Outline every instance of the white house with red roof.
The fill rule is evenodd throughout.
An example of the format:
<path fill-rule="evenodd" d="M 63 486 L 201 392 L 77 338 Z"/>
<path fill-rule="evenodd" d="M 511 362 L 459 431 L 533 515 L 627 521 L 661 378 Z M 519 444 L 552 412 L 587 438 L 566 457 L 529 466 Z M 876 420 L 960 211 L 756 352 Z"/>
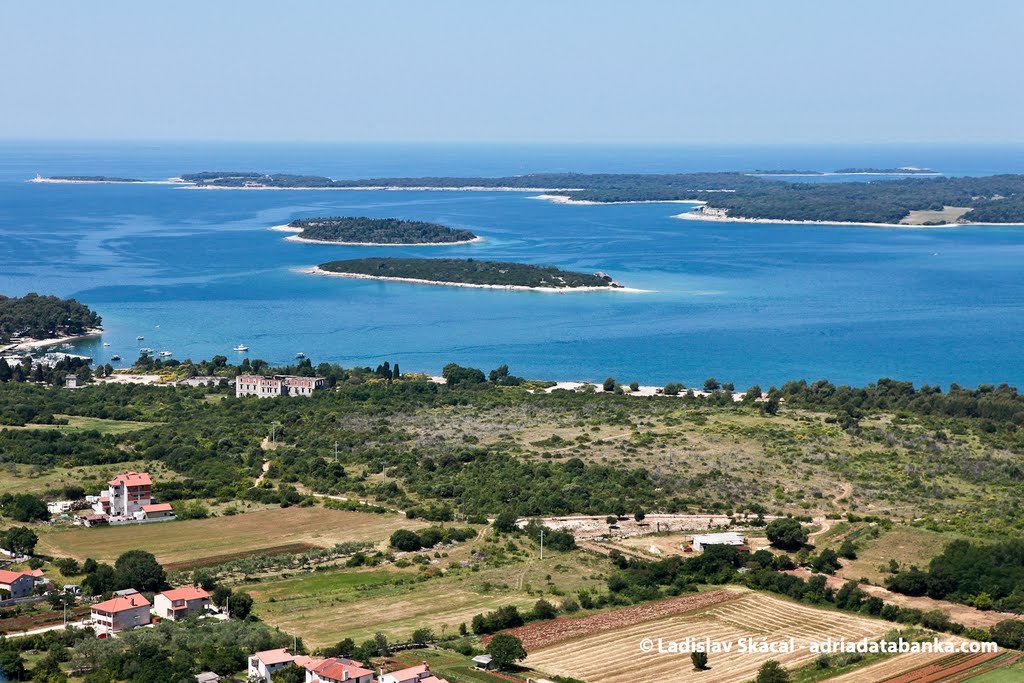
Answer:
<path fill-rule="evenodd" d="M 430 671 L 428 662 L 423 662 L 422 664 L 412 667 L 387 673 L 382 673 L 378 678 L 378 683 L 448 683 L 447 681 L 436 676 Z"/>
<path fill-rule="evenodd" d="M 95 604 L 91 609 L 91 616 L 98 634 L 106 635 L 147 625 L 151 623 L 150 602 L 140 593 L 133 591 L 121 591 L 109 600 Z"/>
<path fill-rule="evenodd" d="M 149 474 L 127 471 L 118 475 L 108 482 L 108 488 L 100 497 L 94 508 L 97 513 L 106 514 L 112 517 L 133 517 L 142 512 L 143 506 L 151 505 L 155 502 L 152 498 L 152 482 Z"/>
<path fill-rule="evenodd" d="M 174 621 L 181 620 L 194 615 L 201 616 L 205 614 L 210 603 L 210 596 L 207 591 L 197 587 L 188 586 L 163 592 L 154 596 L 153 607 L 158 617 Z"/>
<path fill-rule="evenodd" d="M 257 652 L 248 658 L 248 679 L 252 681 L 257 680 L 266 683 L 271 683 L 271 678 L 273 673 L 285 667 L 294 665 L 306 669 L 306 675 L 308 681 L 310 671 L 321 664 L 325 660 L 313 658 L 305 655 L 292 655 L 286 647 L 272 650 Z"/>
<path fill-rule="evenodd" d="M 0 590 L 5 591 L 9 594 L 2 599 L 16 599 L 26 597 L 32 595 L 36 581 L 32 573 L 28 572 L 21 572 L 6 570 L 0 570 Z"/>
<path fill-rule="evenodd" d="M 362 663 L 348 658 L 337 657 L 320 661 L 316 666 L 311 669 L 307 668 L 306 683 L 373 683 L 373 670 L 364 667 Z"/>

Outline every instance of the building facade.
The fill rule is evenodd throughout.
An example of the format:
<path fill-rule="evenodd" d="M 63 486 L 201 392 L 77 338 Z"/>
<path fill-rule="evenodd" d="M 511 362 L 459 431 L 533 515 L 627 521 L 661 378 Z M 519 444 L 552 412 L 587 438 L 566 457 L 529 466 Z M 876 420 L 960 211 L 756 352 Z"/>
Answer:
<path fill-rule="evenodd" d="M 175 621 L 181 620 L 191 616 L 205 614 L 210 603 L 210 596 L 205 590 L 195 587 L 184 587 L 167 591 L 156 595 L 153 602 L 154 610 L 158 617 Z"/>
<path fill-rule="evenodd" d="M 143 511 L 143 506 L 151 505 L 155 502 L 152 497 L 152 482 L 148 473 L 124 472 L 108 482 L 108 488 L 93 507 L 96 512 L 114 517 L 132 517 Z"/>
<path fill-rule="evenodd" d="M 120 594 L 109 600 L 93 605 L 90 612 L 98 633 L 106 635 L 147 625 L 151 623 L 150 609 L 151 605 L 144 596 L 136 592 Z"/>
<path fill-rule="evenodd" d="M 32 595 L 35 584 L 35 579 L 32 574 L 25 572 L 18 572 L 6 570 L 0 570 L 0 590 L 5 591 L 9 594 L 2 599 L 15 599 L 22 598 Z"/>
<path fill-rule="evenodd" d="M 258 375 L 239 375 L 235 381 L 236 397 L 253 396 L 264 398 L 269 398 L 288 395 L 293 396 L 310 396 L 316 391 L 324 389 L 326 385 L 326 379 L 318 377 L 304 377 L 288 375 L 275 375 L 271 377 L 266 377 Z"/>

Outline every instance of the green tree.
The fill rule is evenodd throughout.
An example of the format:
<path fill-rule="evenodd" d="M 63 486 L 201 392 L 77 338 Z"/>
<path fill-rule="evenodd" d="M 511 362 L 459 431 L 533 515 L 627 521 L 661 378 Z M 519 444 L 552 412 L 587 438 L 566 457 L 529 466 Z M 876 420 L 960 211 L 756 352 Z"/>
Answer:
<path fill-rule="evenodd" d="M 515 636 L 505 633 L 497 633 L 486 646 L 486 651 L 492 658 L 492 662 L 500 669 L 509 669 L 517 662 L 526 658 L 527 654 L 520 639 Z"/>
<path fill-rule="evenodd" d="M 33 554 L 38 541 L 38 535 L 28 527 L 13 527 L 0 536 L 0 546 L 12 552 L 27 555 Z"/>
<path fill-rule="evenodd" d="M 766 535 L 772 545 L 782 550 L 791 551 L 797 550 L 806 543 L 808 536 L 806 529 L 796 520 L 791 518 L 782 518 L 771 521 L 766 527 Z"/>
<path fill-rule="evenodd" d="M 230 616 L 240 620 L 244 620 L 250 615 L 253 604 L 253 599 L 247 592 L 233 592 L 230 598 L 229 605 Z"/>
<path fill-rule="evenodd" d="M 422 627 L 424 628 L 419 628 L 413 631 L 411 635 L 411 640 L 415 643 L 422 645 L 425 645 L 434 640 L 434 634 L 430 628 Z"/>
<path fill-rule="evenodd" d="M 716 391 L 722 387 L 719 382 L 715 377 L 710 377 L 706 379 L 703 386 L 705 391 L 711 392 Z"/>
<path fill-rule="evenodd" d="M 646 516 L 645 512 L 642 508 L 638 508 L 634 513 L 634 518 L 637 523 L 642 523 Z"/>
<path fill-rule="evenodd" d="M 603 390 L 606 392 L 613 392 L 616 386 L 616 382 L 614 378 L 609 376 L 604 380 L 603 385 Z"/>
<path fill-rule="evenodd" d="M 398 550 L 408 552 L 419 550 L 422 546 L 419 536 L 415 532 L 405 529 L 399 529 L 392 534 L 389 541 L 390 546 Z"/>
<path fill-rule="evenodd" d="M 166 573 L 153 554 L 143 550 L 130 550 L 119 556 L 114 565 L 115 577 L 115 582 L 120 589 L 133 588 L 141 592 L 156 592 L 162 590 L 166 585 Z"/>
<path fill-rule="evenodd" d="M 494 523 L 494 530 L 500 533 L 510 533 L 516 530 L 517 526 L 516 527 L 517 516 L 512 511 L 506 510 L 498 514 Z"/>
<path fill-rule="evenodd" d="M 789 672 L 776 660 L 768 660 L 759 668 L 758 673 L 755 679 L 755 683 L 790 683 L 791 679 Z"/>
<path fill-rule="evenodd" d="M 701 671 L 707 670 L 708 658 L 708 654 L 703 651 L 693 651 L 691 654 L 691 660 L 694 670 Z"/>
<path fill-rule="evenodd" d="M 305 668 L 291 664 L 276 671 L 271 674 L 271 679 L 272 683 L 305 683 L 306 679 L 306 672 Z"/>

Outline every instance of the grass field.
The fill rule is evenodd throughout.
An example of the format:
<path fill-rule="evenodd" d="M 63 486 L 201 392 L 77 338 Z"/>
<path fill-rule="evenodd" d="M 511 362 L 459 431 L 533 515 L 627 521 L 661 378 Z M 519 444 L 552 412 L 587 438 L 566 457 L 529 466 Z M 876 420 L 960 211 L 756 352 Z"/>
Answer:
<path fill-rule="evenodd" d="M 55 415 L 55 417 L 64 418 L 68 421 L 67 425 L 30 424 L 20 427 L 3 427 L 11 429 L 49 429 L 65 432 L 88 431 L 96 431 L 102 434 L 120 434 L 156 426 L 156 423 L 141 422 L 122 420 L 113 420 L 100 418 L 62 415 Z"/>
<path fill-rule="evenodd" d="M 689 613 L 672 616 L 553 644 L 530 653 L 525 663 L 539 672 L 604 683 L 630 683 L 641 680 L 647 683 L 676 683 L 681 680 L 697 680 L 707 683 L 731 683 L 752 679 L 763 662 L 774 658 L 788 668 L 794 668 L 813 659 L 815 655 L 799 646 L 828 637 L 855 640 L 865 637 L 875 640 L 893 628 L 888 622 L 802 605 L 764 594 L 751 592 L 738 599 Z M 709 661 L 710 670 L 694 675 L 689 654 L 641 653 L 641 642 L 646 638 L 678 642 L 690 638 L 735 643 L 746 638 L 771 642 L 783 642 L 795 637 L 797 652 L 781 654 L 733 652 L 710 654 Z"/>
<path fill-rule="evenodd" d="M 181 477 L 161 463 L 138 460 L 104 465 L 93 465 L 65 468 L 59 467 L 41 471 L 31 466 L 6 463 L 0 471 L 0 494 L 8 492 L 40 493 L 48 489 L 59 488 L 66 485 L 94 486 L 99 487 L 118 473 L 128 470 L 140 470 L 149 472 L 155 480 L 173 480 Z"/>
<path fill-rule="evenodd" d="M 920 210 L 910 211 L 907 216 L 902 219 L 900 223 L 906 225 L 920 225 L 937 222 L 952 223 L 968 213 L 972 209 L 969 207 L 964 207 L 944 206 L 942 210 Z"/>
<path fill-rule="evenodd" d="M 839 575 L 856 580 L 866 576 L 873 583 L 882 584 L 890 574 L 879 571 L 880 566 L 888 565 L 890 560 L 894 559 L 906 568 L 912 565 L 926 567 L 930 559 L 941 553 L 947 544 L 958 538 L 956 535 L 929 531 L 924 529 L 909 527 L 899 527 L 884 532 L 876 539 L 863 541 L 857 552 L 857 559 L 844 562 L 844 567 Z"/>
<path fill-rule="evenodd" d="M 358 642 L 380 631 L 394 639 L 406 637 L 417 627 L 430 627 L 440 635 L 445 625 L 450 635 L 464 622 L 468 623 L 475 614 L 511 604 L 524 608 L 531 608 L 548 586 L 547 575 L 559 590 L 571 593 L 583 587 L 604 585 L 599 573 L 607 570 L 607 561 L 577 552 L 475 571 L 461 571 L 451 575 L 415 582 L 419 572 L 412 569 L 341 570 L 307 573 L 288 578 L 246 586 L 256 601 L 255 613 L 266 622 L 302 637 L 307 644 L 316 647 L 335 643 L 345 637 L 352 637 Z M 548 594 L 547 599 L 557 602 L 558 597 Z"/>
<path fill-rule="evenodd" d="M 69 556 L 82 560 L 88 557 L 110 562 L 126 550 L 141 549 L 151 552 L 163 563 L 173 563 L 294 543 L 307 543 L 324 547 L 351 540 L 385 542 L 394 530 L 401 528 L 422 528 L 425 523 L 398 516 L 333 510 L 318 507 L 273 508 L 231 516 L 223 516 L 206 519 L 111 527 L 62 529 L 40 534 L 39 550 L 47 554 Z"/>
<path fill-rule="evenodd" d="M 389 669 L 411 667 L 425 662 L 429 664 L 431 672 L 453 683 L 506 683 L 508 679 L 475 668 L 470 658 L 448 650 L 426 649 L 416 649 L 395 653 L 389 662 Z"/>

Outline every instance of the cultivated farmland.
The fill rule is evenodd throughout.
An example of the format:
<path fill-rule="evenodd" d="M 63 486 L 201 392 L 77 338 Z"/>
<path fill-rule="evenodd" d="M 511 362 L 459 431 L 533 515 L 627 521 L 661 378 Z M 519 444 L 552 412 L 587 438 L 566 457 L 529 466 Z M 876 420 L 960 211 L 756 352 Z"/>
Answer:
<path fill-rule="evenodd" d="M 356 541 L 385 542 L 393 531 L 400 528 L 418 529 L 426 523 L 391 515 L 334 510 L 317 507 L 268 509 L 231 516 L 216 517 L 207 519 L 94 528 L 75 528 L 42 534 L 39 545 L 42 552 L 84 560 L 87 556 L 100 561 L 111 562 L 128 549 L 142 549 L 153 553 L 161 563 L 179 563 L 215 555 L 223 555 L 299 543 L 330 547 L 342 541 Z"/>
<path fill-rule="evenodd" d="M 852 640 L 881 638 L 893 625 L 883 621 L 809 607 L 764 594 L 748 592 L 740 597 L 689 612 L 624 626 L 617 625 L 614 611 L 589 618 L 591 634 L 573 638 L 530 651 L 525 664 L 541 672 L 603 683 L 629 683 L 640 680 L 650 683 L 677 683 L 693 673 L 689 654 L 641 653 L 640 644 L 643 639 L 682 641 L 689 638 L 735 643 L 746 638 L 779 642 L 794 638 L 797 649 L 795 653 L 780 654 L 731 652 L 709 655 L 709 670 L 699 674 L 699 680 L 705 683 L 728 683 L 752 679 L 763 662 L 774 658 L 790 669 L 810 661 L 815 655 L 801 646 L 827 638 Z"/>

